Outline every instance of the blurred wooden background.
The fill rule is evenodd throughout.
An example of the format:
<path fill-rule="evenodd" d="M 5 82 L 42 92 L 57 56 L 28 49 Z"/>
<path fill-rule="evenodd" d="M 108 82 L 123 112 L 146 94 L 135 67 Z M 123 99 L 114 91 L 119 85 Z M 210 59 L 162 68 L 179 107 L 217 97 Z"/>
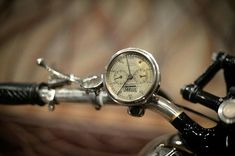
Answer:
<path fill-rule="evenodd" d="M 215 117 L 215 113 L 199 105 L 193 105 L 183 100 L 178 92 L 183 85 L 191 82 L 204 71 L 211 62 L 211 54 L 221 50 L 232 54 L 235 50 L 234 42 L 235 36 L 235 13 L 235 3 L 231 0 L 222 1 L 202 0 L 179 1 L 149 0 L 144 1 L 136 0 L 123 0 L 119 1 L 109 0 L 98 1 L 94 0 L 69 1 L 61 0 L 39 0 L 35 1 L 27 0 L 0 0 L 0 82 L 38 82 L 47 81 L 47 72 L 36 66 L 36 59 L 41 56 L 57 68 L 66 73 L 73 73 L 81 77 L 96 74 L 102 73 L 107 62 L 116 51 L 128 47 L 139 47 L 152 53 L 159 64 L 162 76 L 161 87 L 178 103 L 192 107 Z M 106 106 L 99 111 L 94 110 L 91 104 L 72 104 L 64 103 L 57 106 L 55 112 L 48 112 L 47 107 L 27 106 L 0 106 L 0 155 L 45 156 L 71 155 L 92 156 L 129 156 L 136 155 L 147 142 L 163 134 L 176 132 L 174 128 L 159 115 L 148 110 L 143 118 L 134 118 L 127 115 L 125 107 Z M 222 73 L 219 73 L 206 89 L 218 95 L 223 96 L 225 91 Z M 189 113 L 192 117 L 204 126 L 211 126 L 207 121 Z"/>

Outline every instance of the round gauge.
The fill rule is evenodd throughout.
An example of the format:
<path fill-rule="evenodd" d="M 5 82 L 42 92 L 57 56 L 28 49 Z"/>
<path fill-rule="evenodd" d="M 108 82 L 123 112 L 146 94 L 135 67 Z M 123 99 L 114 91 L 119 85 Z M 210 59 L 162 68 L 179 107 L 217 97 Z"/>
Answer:
<path fill-rule="evenodd" d="M 122 50 L 121 50 L 114 54 L 106 68 L 106 70 L 104 78 L 105 82 L 105 86 L 109 94 L 113 100 L 121 104 L 132 105 L 136 105 L 141 104 L 147 100 L 158 88 L 160 83 L 160 74 L 158 66 L 153 56 L 148 52 L 144 50 L 136 48 L 127 48 Z"/>

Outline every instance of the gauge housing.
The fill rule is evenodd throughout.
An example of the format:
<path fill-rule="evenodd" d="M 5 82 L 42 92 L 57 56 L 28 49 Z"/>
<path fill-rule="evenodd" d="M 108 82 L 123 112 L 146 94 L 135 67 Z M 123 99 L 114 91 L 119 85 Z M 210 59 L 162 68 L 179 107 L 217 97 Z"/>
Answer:
<path fill-rule="evenodd" d="M 160 74 L 159 67 L 156 61 L 152 55 L 148 52 L 144 50 L 137 48 L 125 48 L 127 49 L 123 49 L 115 53 L 111 58 L 106 67 L 104 75 L 104 86 L 111 98 L 116 102 L 123 105 L 132 106 L 139 105 L 145 103 L 153 94 L 157 92 L 160 86 Z M 119 96 L 118 93 L 116 93 L 112 90 L 110 82 L 108 81 L 110 74 L 111 70 L 113 66 L 116 62 L 118 57 L 122 56 L 120 55 L 135 55 L 144 58 L 151 67 L 152 80 L 151 83 L 148 88 L 144 93 L 144 94 L 134 99 L 126 99 Z M 122 87 L 126 85 L 124 83 Z"/>

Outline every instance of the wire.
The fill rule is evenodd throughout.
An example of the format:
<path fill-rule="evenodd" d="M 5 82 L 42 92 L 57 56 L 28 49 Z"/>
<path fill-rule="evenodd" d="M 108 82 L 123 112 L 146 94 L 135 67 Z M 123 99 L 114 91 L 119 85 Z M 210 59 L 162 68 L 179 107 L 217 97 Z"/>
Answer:
<path fill-rule="evenodd" d="M 215 120 L 214 118 L 201 113 L 190 108 L 180 105 L 175 103 L 176 106 L 177 104 L 177 106 L 186 110 L 190 112 L 200 116 L 208 119 L 214 122 L 218 123 L 219 122 L 216 118 Z"/>
<path fill-rule="evenodd" d="M 185 106 L 183 106 L 173 102 L 173 100 L 169 97 L 170 96 L 166 94 L 166 92 L 161 89 L 158 91 L 158 95 L 162 96 L 170 101 L 171 101 L 176 105 L 181 108 L 189 112 L 193 113 L 197 115 L 205 118 L 217 123 L 220 122 L 216 119 L 214 119 L 214 118 L 201 113 L 190 108 Z"/>

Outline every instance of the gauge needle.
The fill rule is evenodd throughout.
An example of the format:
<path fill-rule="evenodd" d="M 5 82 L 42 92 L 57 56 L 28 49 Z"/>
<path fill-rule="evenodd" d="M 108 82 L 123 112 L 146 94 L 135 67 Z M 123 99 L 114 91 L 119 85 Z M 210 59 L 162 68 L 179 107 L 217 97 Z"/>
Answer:
<path fill-rule="evenodd" d="M 129 62 L 126 54 L 126 58 L 128 69 L 129 74 L 128 77 L 130 79 L 134 78 L 133 77 L 131 73 L 130 68 Z"/>
<path fill-rule="evenodd" d="M 121 76 L 114 78 L 114 80 L 121 79 L 122 78 L 122 74 Z"/>
<path fill-rule="evenodd" d="M 126 84 L 128 81 L 129 79 L 130 81 L 133 77 L 133 75 L 131 74 L 129 62 L 126 54 L 126 58 L 128 69 L 129 74 L 127 79 L 121 87 L 117 93 L 117 95 L 120 94 L 120 93 L 122 89 Z"/>
<path fill-rule="evenodd" d="M 130 80 L 134 77 L 132 75 L 128 75 L 128 78 L 127 79 L 118 91 L 117 94 L 118 95 L 119 95 L 122 89 L 126 84 L 128 81 L 129 80 Z"/>
<path fill-rule="evenodd" d="M 119 95 L 123 87 L 125 86 L 129 79 L 129 75 L 127 79 L 128 80 L 126 80 L 119 90 L 118 89 L 117 95 Z"/>
<path fill-rule="evenodd" d="M 145 77 L 147 76 L 145 75 L 140 75 L 139 74 L 140 78 Z"/>

